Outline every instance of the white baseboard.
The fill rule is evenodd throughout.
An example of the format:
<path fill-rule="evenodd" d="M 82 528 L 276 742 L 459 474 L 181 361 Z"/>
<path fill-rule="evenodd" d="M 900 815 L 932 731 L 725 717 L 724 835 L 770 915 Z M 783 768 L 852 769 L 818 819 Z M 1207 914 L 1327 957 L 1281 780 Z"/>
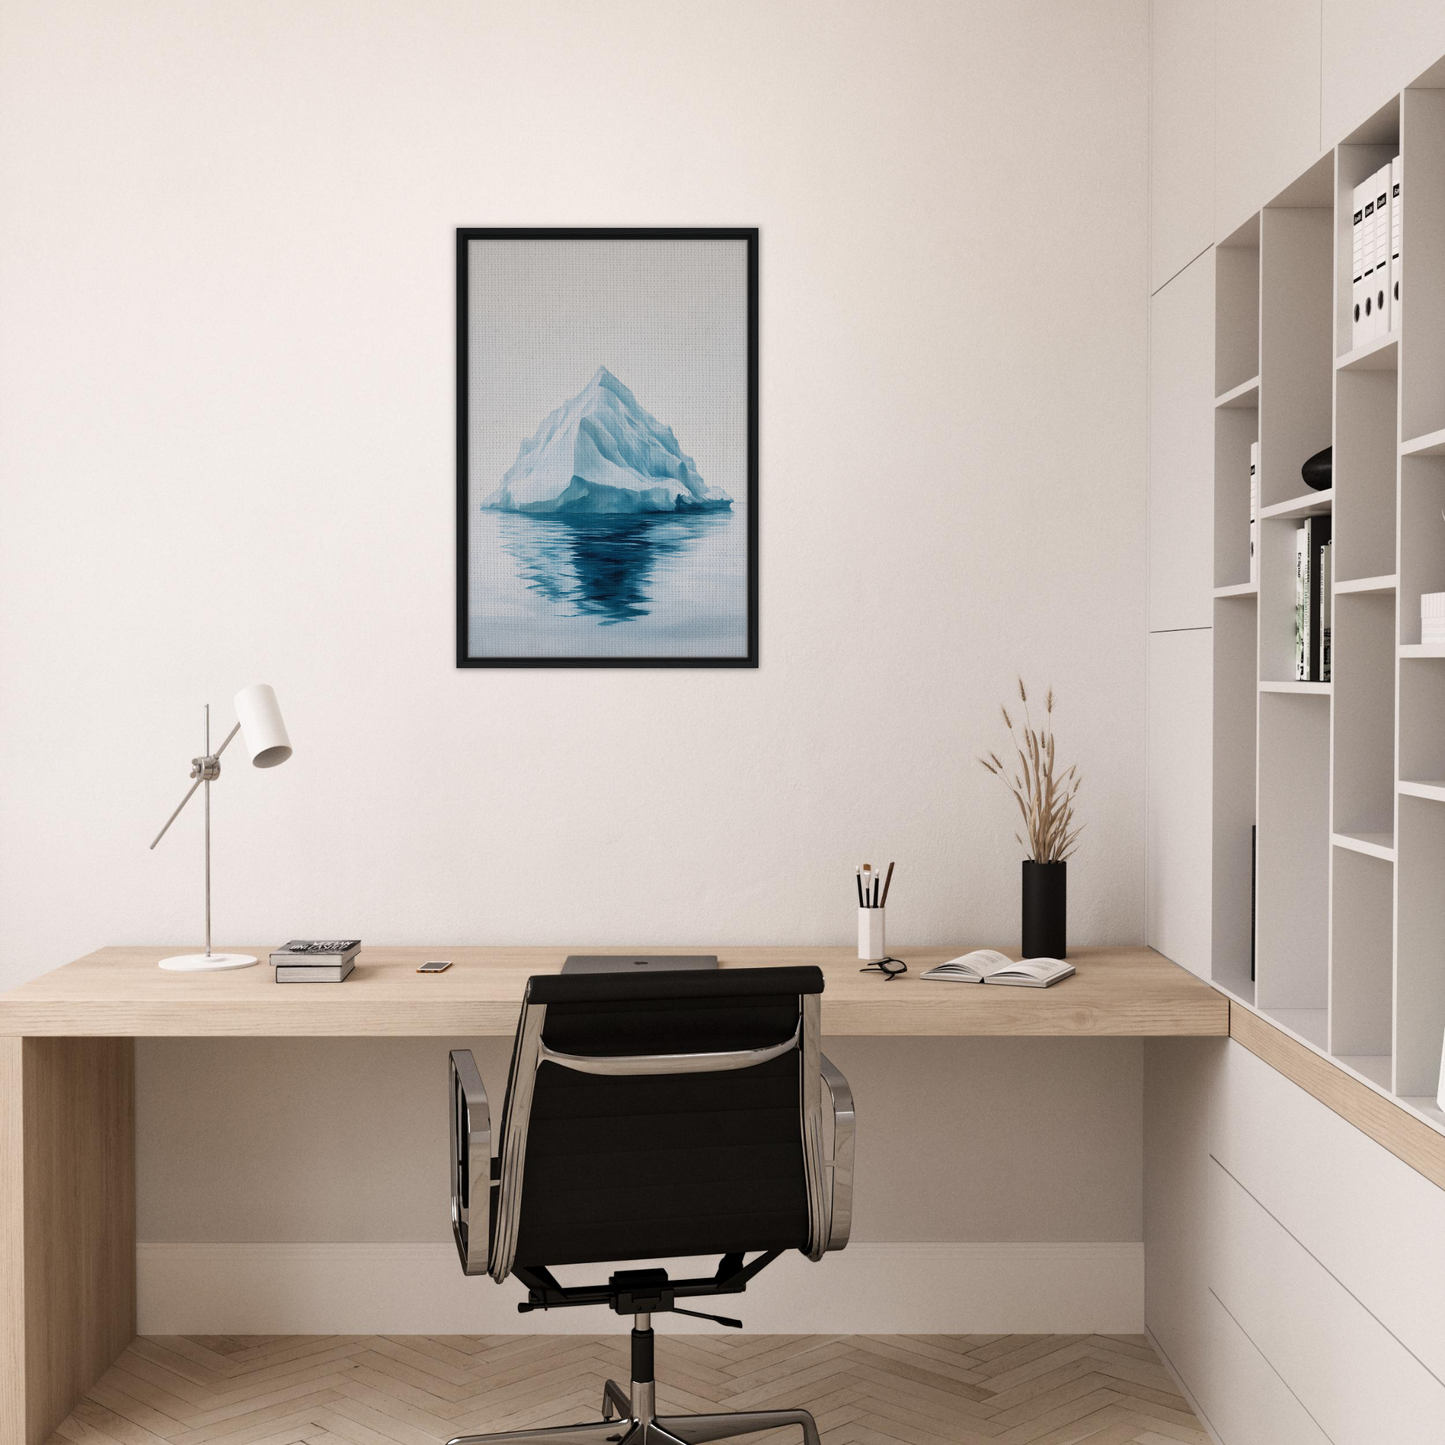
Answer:
<path fill-rule="evenodd" d="M 741 1295 L 717 1297 L 716 1312 L 740 1316 L 751 1333 L 1140 1333 L 1143 1328 L 1144 1245 L 1135 1243 L 857 1243 L 814 1264 L 794 1252 L 777 1261 Z M 617 1326 L 598 1308 L 517 1314 L 522 1286 L 462 1276 L 451 1244 L 266 1244 L 144 1243 L 137 1245 L 139 1330 L 143 1334 L 433 1334 L 605 1333 Z M 719 1328 L 673 1315 L 665 1324 L 668 1331 Z M 566 1283 L 587 1271 L 559 1271 Z M 697 1261 L 672 1274 L 697 1273 Z"/>

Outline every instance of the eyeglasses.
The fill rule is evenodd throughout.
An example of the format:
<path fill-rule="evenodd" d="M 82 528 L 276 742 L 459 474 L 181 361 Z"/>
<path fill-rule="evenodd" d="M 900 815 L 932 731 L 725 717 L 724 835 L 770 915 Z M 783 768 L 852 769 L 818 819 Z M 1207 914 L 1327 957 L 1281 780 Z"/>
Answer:
<path fill-rule="evenodd" d="M 877 971 L 883 975 L 886 981 L 891 981 L 900 975 L 908 971 L 908 966 L 903 960 L 891 957 L 885 958 L 867 963 L 859 972 Z"/>

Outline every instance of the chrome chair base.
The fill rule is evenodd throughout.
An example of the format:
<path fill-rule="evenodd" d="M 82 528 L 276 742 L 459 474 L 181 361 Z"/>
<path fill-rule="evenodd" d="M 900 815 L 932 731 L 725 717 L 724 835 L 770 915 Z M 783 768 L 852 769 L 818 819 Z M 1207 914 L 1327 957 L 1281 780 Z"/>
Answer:
<path fill-rule="evenodd" d="M 639 1404 L 635 1410 L 631 1398 L 614 1380 L 605 1384 L 602 1421 L 574 1425 L 454 1437 L 447 1445 L 701 1445 L 794 1425 L 802 1429 L 804 1445 L 821 1445 L 813 1415 L 804 1410 L 744 1411 L 702 1415 L 654 1416 L 649 1408 L 654 1389 L 651 1381 L 633 1388 Z"/>

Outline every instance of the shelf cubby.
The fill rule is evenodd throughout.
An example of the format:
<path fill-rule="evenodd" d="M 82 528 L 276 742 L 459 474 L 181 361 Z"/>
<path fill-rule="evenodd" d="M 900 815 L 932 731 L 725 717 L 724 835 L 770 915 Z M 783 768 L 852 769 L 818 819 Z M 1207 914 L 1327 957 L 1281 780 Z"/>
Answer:
<path fill-rule="evenodd" d="M 1395 628 L 1395 600 L 1390 593 L 1337 594 L 1332 633 L 1334 719 L 1333 724 L 1333 831 L 1362 837 L 1393 834 L 1395 797 L 1395 661 L 1393 643 Z"/>
<path fill-rule="evenodd" d="M 1399 776 L 1402 781 L 1432 782 L 1445 778 L 1445 658 L 1401 659 L 1398 675 L 1399 734 Z"/>
<path fill-rule="evenodd" d="M 1393 1054 L 1393 916 L 1394 868 L 1388 861 L 1337 845 L 1332 861 L 1330 935 L 1330 1051 L 1338 1056 L 1389 1059 Z M 1388 1076 L 1382 1081 L 1389 1088 Z"/>
<path fill-rule="evenodd" d="M 1396 561 L 1397 379 L 1395 371 L 1341 371 L 1336 377 L 1335 436 L 1333 459 L 1333 518 L 1339 536 L 1332 549 L 1335 578 L 1354 579 L 1393 573 Z"/>
<path fill-rule="evenodd" d="M 1259 320 L 1260 276 L 1260 219 L 1257 214 L 1215 248 L 1216 287 L 1215 392 L 1220 399 L 1249 387 L 1258 392 L 1260 369 Z"/>
<path fill-rule="evenodd" d="M 1247 592 L 1215 599 L 1213 633 L 1213 839 L 1212 978 L 1238 997 L 1254 1000 L 1252 915 L 1253 867 L 1252 831 L 1255 821 L 1257 758 L 1257 596 Z"/>
<path fill-rule="evenodd" d="M 1258 783 L 1258 854 L 1256 1002 L 1264 1011 L 1326 1009 L 1328 993 L 1327 958 L 1331 838 L 1329 783 L 1330 709 L 1327 697 L 1265 692 L 1259 698 Z"/>
<path fill-rule="evenodd" d="M 1445 804 L 1402 794 L 1399 801 L 1398 874 L 1398 917 L 1395 1019 L 1396 1090 L 1402 1095 L 1434 1097 L 1439 1084 L 1442 1044 L 1445 1033 L 1445 886 Z"/>
<path fill-rule="evenodd" d="M 1407 456 L 1399 458 L 1399 641 L 1403 644 L 1417 644 L 1421 641 L 1420 604 L 1421 594 L 1445 591 L 1445 456 Z"/>
<path fill-rule="evenodd" d="M 1214 578 L 1216 587 L 1231 587 L 1251 584 L 1250 542 L 1250 451 L 1258 433 L 1258 414 L 1256 408 L 1216 408 L 1214 421 L 1215 505 L 1214 547 Z"/>
<path fill-rule="evenodd" d="M 1259 526 L 1259 595 L 1260 617 L 1259 646 L 1259 677 L 1262 690 L 1272 691 L 1282 687 L 1287 691 L 1328 692 L 1328 684 L 1297 681 L 1295 674 L 1295 572 L 1296 536 L 1301 517 L 1291 512 L 1284 516 L 1262 516 Z M 1329 511 L 1329 503 L 1316 503 L 1320 511 Z M 1311 498 L 1321 498 L 1324 494 L 1312 493 Z"/>
<path fill-rule="evenodd" d="M 1270 205 L 1260 215 L 1260 426 L 1259 465 L 1262 515 L 1273 505 L 1295 501 L 1306 491 L 1300 469 L 1305 460 L 1331 443 L 1333 382 L 1333 206 L 1325 205 Z"/>
<path fill-rule="evenodd" d="M 1401 367 L 1401 435 L 1407 439 L 1445 430 L 1445 160 L 1445 89 L 1409 88 L 1404 91 L 1401 104 L 1402 216 L 1402 262 L 1400 347 Z"/>

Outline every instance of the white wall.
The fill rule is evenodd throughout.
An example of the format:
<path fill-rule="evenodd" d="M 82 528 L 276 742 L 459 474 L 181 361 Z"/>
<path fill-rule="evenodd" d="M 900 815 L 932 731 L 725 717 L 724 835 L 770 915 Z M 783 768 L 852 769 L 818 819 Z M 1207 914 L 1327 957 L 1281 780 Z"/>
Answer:
<path fill-rule="evenodd" d="M 207 698 L 228 727 L 232 692 L 257 679 L 277 686 L 297 750 L 285 769 L 261 775 L 228 759 L 215 795 L 216 938 L 225 945 L 344 933 L 397 942 L 845 942 L 851 926 L 849 871 L 860 857 L 897 858 L 892 939 L 1010 941 L 1019 931 L 1013 804 L 974 760 L 1001 736 L 996 707 L 1017 673 L 1057 688 L 1063 750 L 1083 767 L 1088 832 L 1071 877 L 1072 940 L 1135 942 L 1143 931 L 1145 152 L 1147 29 L 1143 0 L 1088 5 L 579 3 L 63 3 L 10 4 L 0 34 L 0 716 L 0 983 L 14 983 L 109 941 L 195 944 L 200 930 L 200 813 L 188 814 L 154 854 L 145 845 L 180 795 Z M 453 227 L 506 224 L 755 224 L 761 227 L 761 668 L 755 672 L 459 672 L 453 668 Z M 142 1049 L 141 1158 L 163 1171 L 165 1100 L 217 1096 L 233 1061 L 171 1045 Z M 237 1165 L 251 1182 L 282 1181 L 264 1139 Z M 272 1085 L 258 1044 L 240 1069 L 261 1109 Z M 875 1226 L 887 1238 L 928 1237 L 928 1210 Z M 1102 1237 L 1139 1238 L 1128 1190 Z M 1111 1158 L 1136 1153 L 1136 1122 L 1112 1120 Z M 246 1225 L 251 1238 L 286 1238 L 281 1211 Z M 1129 222 L 1093 225 L 1106 193 Z M 418 1086 L 402 1060 L 394 1097 Z"/>
<path fill-rule="evenodd" d="M 1131 941 L 1141 936 L 1144 227 L 1080 225 L 1111 187 L 1125 215 L 1143 210 L 1146 34 L 1143 5 L 533 3 L 44 3 L 12 4 L 0 42 L 0 396 L 4 399 L 0 721 L 8 760 L 0 787 L 0 969 L 13 982 L 112 940 L 194 943 L 199 930 L 199 814 L 150 854 L 145 846 L 181 793 L 207 698 L 227 726 L 234 689 L 259 678 L 276 684 L 297 748 L 284 770 L 258 775 L 230 762 L 216 792 L 216 927 L 224 943 L 351 932 L 385 941 L 845 941 L 851 928 L 849 870 L 860 857 L 896 857 L 894 938 L 1009 940 L 1019 929 L 1012 803 L 976 764 L 1016 671 L 1058 688 L 1063 749 L 1082 763 L 1089 833 L 1071 879 L 1075 939 Z M 452 230 L 458 223 L 754 223 L 762 228 L 762 668 L 755 672 L 459 672 L 453 668 Z"/>

